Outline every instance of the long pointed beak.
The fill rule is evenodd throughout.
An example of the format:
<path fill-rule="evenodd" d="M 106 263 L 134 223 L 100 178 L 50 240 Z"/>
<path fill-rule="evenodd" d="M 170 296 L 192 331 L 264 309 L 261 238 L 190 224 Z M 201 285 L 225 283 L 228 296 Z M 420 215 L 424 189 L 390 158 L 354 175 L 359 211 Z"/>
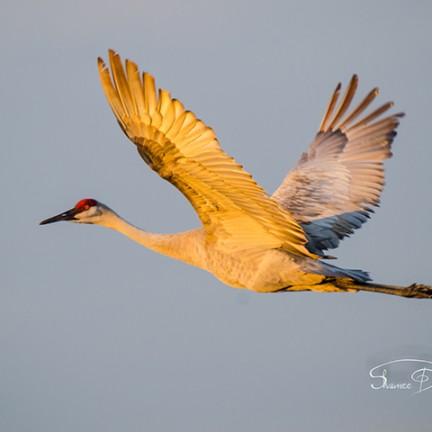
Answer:
<path fill-rule="evenodd" d="M 60 214 L 44 220 L 39 223 L 39 225 L 43 225 L 61 221 L 67 221 L 76 220 L 75 215 L 80 212 L 77 209 L 73 208 L 69 210 Z"/>

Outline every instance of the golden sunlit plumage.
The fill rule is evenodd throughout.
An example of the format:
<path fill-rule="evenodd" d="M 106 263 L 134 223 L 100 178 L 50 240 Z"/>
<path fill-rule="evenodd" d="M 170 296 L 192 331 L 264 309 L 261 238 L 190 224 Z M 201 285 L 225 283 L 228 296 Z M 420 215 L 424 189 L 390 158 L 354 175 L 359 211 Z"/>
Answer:
<path fill-rule="evenodd" d="M 174 99 L 164 90 L 160 90 L 157 98 L 154 80 L 150 74 L 144 73 L 141 79 L 137 66 L 130 61 L 126 61 L 126 75 L 118 55 L 110 50 L 109 55 L 113 81 L 102 59 L 98 61 L 100 77 L 105 93 L 114 113 L 127 136 L 136 144 L 139 152 L 148 165 L 162 177 L 177 187 L 191 203 L 201 219 L 208 243 L 217 243 L 228 248 L 245 249 L 262 247 L 266 249 L 279 248 L 296 255 L 305 256 L 313 256 L 304 246 L 306 242 L 304 231 L 288 212 L 284 210 L 273 200 L 269 198 L 265 192 L 246 171 L 221 149 L 212 129 L 208 127 L 191 112 L 186 110 L 178 100 Z"/>
<path fill-rule="evenodd" d="M 93 223 L 114 229 L 153 250 L 207 270 L 229 285 L 264 292 L 303 290 L 349 292 L 363 290 L 409 297 L 432 298 L 432 287 L 414 284 L 406 288 L 371 283 L 368 274 L 360 270 L 342 269 L 322 261 L 325 250 L 337 247 L 340 241 L 362 225 L 378 202 L 384 183 L 383 160 L 391 156 L 390 148 L 401 114 L 393 114 L 381 120 L 376 120 L 393 105 L 389 102 L 364 117 L 359 118 L 379 93 L 375 88 L 348 114 L 349 108 L 357 90 L 358 78 L 354 75 L 339 103 L 341 84 L 337 86 L 328 105 L 314 141 L 274 194 L 270 197 L 244 169 L 221 149 L 213 131 L 165 90 L 157 92 L 153 77 L 146 72 L 141 75 L 136 64 L 128 60 L 123 64 L 119 56 L 109 50 L 109 70 L 102 59 L 98 59 L 99 76 L 107 99 L 121 127 L 149 167 L 180 190 L 195 209 L 202 223 L 201 228 L 178 234 L 152 234 L 131 225 L 102 203 L 92 199 L 81 200 L 73 209 L 40 223 L 44 224 L 64 220 L 81 223 Z"/>

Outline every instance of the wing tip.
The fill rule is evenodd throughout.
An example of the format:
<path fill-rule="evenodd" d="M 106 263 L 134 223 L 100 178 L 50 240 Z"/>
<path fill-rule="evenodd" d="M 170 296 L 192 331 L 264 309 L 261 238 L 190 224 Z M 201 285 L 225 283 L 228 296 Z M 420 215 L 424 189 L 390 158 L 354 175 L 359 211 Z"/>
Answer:
<path fill-rule="evenodd" d="M 108 48 L 108 54 L 110 58 L 117 57 L 119 57 L 119 55 L 115 50 L 110 48 L 109 50 Z"/>
<path fill-rule="evenodd" d="M 355 72 L 352 76 L 350 83 L 351 85 L 351 83 L 355 83 L 357 85 L 359 81 L 359 78 L 357 74 Z"/>
<path fill-rule="evenodd" d="M 100 74 L 108 69 L 104 61 L 101 57 L 98 57 L 97 60 L 98 68 Z"/>

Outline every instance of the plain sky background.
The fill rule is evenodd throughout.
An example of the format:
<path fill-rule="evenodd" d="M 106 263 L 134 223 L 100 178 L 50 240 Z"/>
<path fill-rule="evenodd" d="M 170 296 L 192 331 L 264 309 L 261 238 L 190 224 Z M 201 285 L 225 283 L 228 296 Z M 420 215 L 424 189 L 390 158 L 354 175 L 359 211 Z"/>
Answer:
<path fill-rule="evenodd" d="M 432 283 L 431 232 L 432 143 L 430 139 L 432 83 L 432 3 L 428 1 L 192 1 L 136 0 L 114 1 L 5 0 L 0 17 L 1 75 L 1 158 L 0 421 L 1 432 L 228 431 L 430 431 L 432 390 L 411 397 L 407 391 L 373 391 L 368 373 L 372 366 L 399 358 L 432 359 L 432 302 L 365 293 L 351 294 L 298 293 L 265 295 L 231 289 L 203 271 L 158 255 L 107 229 L 62 223 L 40 228 L 37 222 L 72 207 L 82 197 L 94 197 L 108 204 L 131 222 L 154 232 L 174 232 L 197 227 L 199 219 L 179 192 L 148 169 L 118 127 L 98 81 L 96 59 L 112 48 L 154 74 L 157 85 L 167 89 L 215 130 L 223 148 L 243 165 L 267 191 L 273 192 L 313 138 L 330 95 L 339 80 L 346 84 L 354 72 L 360 76 L 360 97 L 377 84 L 381 90 L 379 101 L 395 100 L 395 111 L 407 112 L 394 145 L 394 158 L 386 163 L 387 184 L 380 207 L 368 223 L 334 252 L 340 266 L 367 269 L 378 283 Z"/>

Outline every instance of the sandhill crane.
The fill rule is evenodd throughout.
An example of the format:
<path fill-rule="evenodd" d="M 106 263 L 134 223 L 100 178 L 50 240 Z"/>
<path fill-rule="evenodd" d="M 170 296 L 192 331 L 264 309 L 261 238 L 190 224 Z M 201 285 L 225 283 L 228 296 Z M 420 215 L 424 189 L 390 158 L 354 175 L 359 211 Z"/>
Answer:
<path fill-rule="evenodd" d="M 361 116 L 378 94 L 376 87 L 347 115 L 358 85 L 358 77 L 353 76 L 339 103 L 341 84 L 336 86 L 313 142 L 272 196 L 268 195 L 247 172 L 221 149 L 213 131 L 165 90 L 156 91 L 154 79 L 149 73 L 140 74 L 136 64 L 128 60 L 123 65 L 119 55 L 109 50 L 110 72 L 102 59 L 98 59 L 99 76 L 107 99 L 123 131 L 136 146 L 139 153 L 149 167 L 180 190 L 197 212 L 202 224 L 201 228 L 177 234 L 151 234 L 128 223 L 107 206 L 93 199 L 82 199 L 70 210 L 45 220 L 41 224 L 63 221 L 101 225 L 116 230 L 148 248 L 206 270 L 230 286 L 262 292 L 293 291 L 354 292 L 360 290 L 420 298 L 432 298 L 432 286 L 414 284 L 404 287 L 374 284 L 366 272 L 339 268 L 324 261 L 326 250 L 336 248 L 341 240 L 363 224 L 379 201 L 384 182 L 383 160 L 391 156 L 390 149 L 402 112 L 378 120 L 393 104 L 388 102 L 365 116 Z"/>

